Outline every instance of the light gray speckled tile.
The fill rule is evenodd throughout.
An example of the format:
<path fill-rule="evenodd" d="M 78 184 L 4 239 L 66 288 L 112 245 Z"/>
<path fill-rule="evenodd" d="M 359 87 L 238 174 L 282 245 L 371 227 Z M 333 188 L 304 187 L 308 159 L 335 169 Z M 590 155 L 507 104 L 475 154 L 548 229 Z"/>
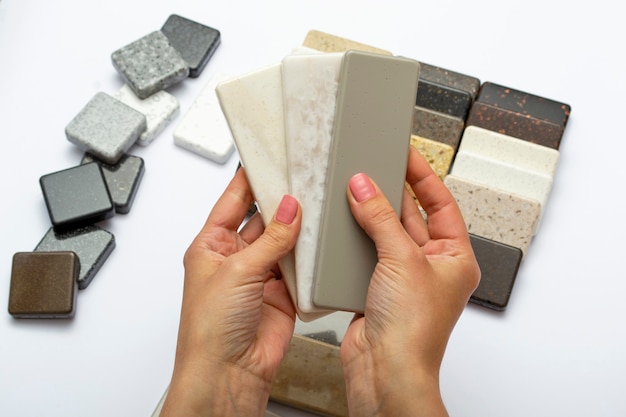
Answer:
<path fill-rule="evenodd" d="M 529 247 L 541 213 L 541 205 L 539 201 L 497 190 L 475 182 L 449 174 L 444 181 L 458 203 L 469 232 L 476 235 L 515 247 L 519 248 L 526 254 Z"/>
<path fill-rule="evenodd" d="M 189 76 L 189 66 L 177 50 L 173 47 L 165 34 L 159 30 L 151 33 L 113 52 L 111 56 L 113 65 L 137 96 L 142 99 L 146 98 L 176 83 L 181 81 Z"/>

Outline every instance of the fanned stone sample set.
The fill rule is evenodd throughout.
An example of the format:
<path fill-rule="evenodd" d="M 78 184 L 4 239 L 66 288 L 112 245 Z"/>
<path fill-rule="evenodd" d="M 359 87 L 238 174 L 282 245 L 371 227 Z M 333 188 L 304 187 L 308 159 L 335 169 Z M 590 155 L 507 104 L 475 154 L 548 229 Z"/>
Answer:
<path fill-rule="evenodd" d="M 52 226 L 32 252 L 18 252 L 14 256 L 8 313 L 17 318 L 70 318 L 74 316 L 77 291 L 87 288 L 116 246 L 115 236 L 95 223 L 130 212 L 145 171 L 144 159 L 128 153 L 134 145 L 149 146 L 178 115 L 180 110 L 178 100 L 164 89 L 189 77 L 199 77 L 220 43 L 220 31 L 177 15 L 171 15 L 161 28 L 113 52 L 111 56 L 114 67 L 127 83 L 118 91 L 112 94 L 97 92 L 64 129 L 68 141 L 85 152 L 79 164 L 40 176 L 40 186 Z M 213 108 L 201 108 L 214 114 L 222 124 L 219 140 L 207 137 L 204 128 L 187 131 L 183 139 L 204 148 L 204 156 L 223 164 L 232 153 L 234 146 L 213 91 Z"/>

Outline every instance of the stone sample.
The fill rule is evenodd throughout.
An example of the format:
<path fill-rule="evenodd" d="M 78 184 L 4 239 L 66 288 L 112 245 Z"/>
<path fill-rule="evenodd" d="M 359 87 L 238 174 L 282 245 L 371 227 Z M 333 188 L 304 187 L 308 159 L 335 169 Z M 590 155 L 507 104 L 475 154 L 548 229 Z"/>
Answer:
<path fill-rule="evenodd" d="M 162 27 L 161 31 L 168 39 L 171 45 L 178 51 L 189 67 L 189 76 L 195 78 L 199 76 L 220 44 L 221 41 L 220 32 L 215 29 L 175 14 L 174 14 L 169 16 L 167 20 Z"/>
<path fill-rule="evenodd" d="M 114 215 L 115 209 L 99 164 L 95 162 L 86 164 L 45 175 L 40 178 L 40 184 L 51 221 L 53 226 L 57 232 L 61 232 L 89 225 L 93 223 L 107 219 Z"/>
<path fill-rule="evenodd" d="M 139 137 L 136 142 L 138 145 L 147 146 L 164 130 L 166 126 L 176 118 L 179 113 L 180 106 L 178 100 L 173 96 L 165 91 L 160 91 L 142 100 L 136 96 L 132 90 L 128 85 L 124 85 L 114 97 L 123 103 L 140 112 L 146 117 L 146 129 Z"/>
<path fill-rule="evenodd" d="M 8 312 L 15 318 L 69 318 L 74 317 L 77 293 L 77 280 L 80 264 L 77 255 L 72 252 L 19 252 L 13 255 Z"/>
<path fill-rule="evenodd" d="M 425 158 L 438 177 L 443 180 L 450 170 L 455 153 L 453 148 L 446 144 L 414 135 L 411 135 L 411 139 L 410 144 L 419 151 L 421 155 Z"/>
<path fill-rule="evenodd" d="M 114 249 L 116 245 L 114 236 L 109 232 L 95 225 L 91 225 L 78 229 L 63 233 L 57 233 L 51 227 L 33 251 L 41 252 L 71 251 L 77 255 L 80 262 L 80 270 L 77 279 L 79 289 L 86 289 Z"/>
<path fill-rule="evenodd" d="M 174 144 L 220 164 L 226 163 L 232 154 L 235 148 L 231 132 L 219 104 L 215 89 L 218 83 L 230 78 L 221 72 L 212 77 L 196 98 L 174 131 Z"/>
<path fill-rule="evenodd" d="M 189 76 L 189 66 L 177 50 L 173 47 L 165 34 L 158 30 L 147 35 L 113 52 L 111 58 L 114 67 L 133 91 L 140 99 L 144 99 L 185 79 Z"/>
<path fill-rule="evenodd" d="M 440 142 L 451 146 L 456 153 L 457 149 L 462 136 L 465 123 L 463 119 L 418 106 L 415 106 L 414 117 L 413 121 L 412 134 L 424 138 Z"/>
<path fill-rule="evenodd" d="M 130 107 L 105 93 L 100 92 L 93 97 L 65 128 L 67 139 L 81 149 L 92 154 L 109 164 L 115 164 L 122 156 L 137 140 L 147 127 L 146 117 L 140 112 Z"/>
<path fill-rule="evenodd" d="M 355 50 L 380 54 L 385 55 L 393 55 L 392 53 L 386 50 L 364 44 L 334 35 L 315 30 L 311 30 L 307 34 L 302 46 L 324 52 L 345 52 L 349 50 Z"/>

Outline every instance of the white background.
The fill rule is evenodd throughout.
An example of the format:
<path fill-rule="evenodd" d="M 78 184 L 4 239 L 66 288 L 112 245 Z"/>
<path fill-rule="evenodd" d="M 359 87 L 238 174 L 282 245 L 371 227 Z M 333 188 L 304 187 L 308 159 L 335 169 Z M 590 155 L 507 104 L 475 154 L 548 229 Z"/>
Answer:
<path fill-rule="evenodd" d="M 183 115 L 209 78 L 218 71 L 236 75 L 275 63 L 301 42 L 312 28 L 392 51 L 401 55 L 572 105 L 572 112 L 560 150 L 561 158 L 542 225 L 521 268 L 507 312 L 497 313 L 470 304 L 451 338 L 442 370 L 442 391 L 452 416 L 626 416 L 626 364 L 624 236 L 626 232 L 623 173 L 626 138 L 624 134 L 624 43 L 626 32 L 616 2 L 528 1 L 324 1 L 161 1 L 0 0 L 0 192 L 0 304 L 7 306 L 12 254 L 32 250 L 51 226 L 38 183 L 39 176 L 79 164 L 82 153 L 65 139 L 64 128 L 96 92 L 115 93 L 123 85 L 110 60 L 111 52 L 161 27 L 172 12 L 221 30 L 222 44 L 200 78 L 188 79 L 168 91 L 180 100 Z M 182 286 L 182 255 L 237 166 L 237 155 L 221 166 L 175 146 L 171 135 L 181 116 L 148 147 L 130 151 L 146 160 L 146 173 L 132 210 L 102 224 L 116 236 L 117 247 L 89 287 L 79 293 L 76 318 L 64 321 L 15 320 L 6 313 L 0 314 L 0 416 L 150 416 L 167 384 L 172 370 Z"/>

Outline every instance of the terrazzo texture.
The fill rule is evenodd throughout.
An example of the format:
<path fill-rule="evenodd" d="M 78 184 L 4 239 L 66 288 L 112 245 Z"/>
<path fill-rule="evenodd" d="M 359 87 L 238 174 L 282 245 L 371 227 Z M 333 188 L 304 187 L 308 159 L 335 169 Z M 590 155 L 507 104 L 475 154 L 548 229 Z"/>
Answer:
<path fill-rule="evenodd" d="M 283 59 L 282 72 L 288 180 L 290 193 L 299 201 L 303 209 L 301 230 L 295 248 L 295 254 L 298 300 L 299 308 L 305 312 L 313 312 L 322 310 L 313 305 L 311 298 L 315 265 L 319 242 L 319 232 L 327 180 L 326 175 L 335 114 L 335 109 L 339 78 L 343 54 L 338 53 L 299 55 L 288 56 Z"/>
<path fill-rule="evenodd" d="M 153 32 L 113 52 L 111 56 L 113 65 L 128 85 L 139 98 L 144 99 L 185 79 L 189 76 L 189 66 L 177 50 L 173 47 L 165 34 L 159 30 Z"/>
<path fill-rule="evenodd" d="M 220 32 L 215 29 L 183 17 L 174 14 L 169 17 L 160 30 L 168 39 L 171 45 L 178 51 L 189 67 L 189 76 L 195 78 L 199 76 L 220 44 L 221 40 Z"/>
<path fill-rule="evenodd" d="M 473 234 L 521 249 L 526 255 L 541 214 L 541 204 L 537 201 L 490 188 L 475 182 L 449 174 L 444 180 L 444 184 L 448 187 L 458 204 L 469 232 Z"/>
<path fill-rule="evenodd" d="M 65 128 L 65 132 L 68 140 L 80 149 L 93 154 L 100 159 L 110 164 L 116 164 L 121 157 L 137 140 L 147 127 L 146 117 L 140 112 L 128 106 L 120 101 L 105 93 L 99 92 L 93 97 Z"/>
<path fill-rule="evenodd" d="M 14 318 L 69 318 L 75 315 L 77 288 L 77 278 L 80 266 L 78 256 L 72 252 L 50 252 L 46 253 L 26 252 L 18 252 L 13 255 L 8 311 Z"/>
<path fill-rule="evenodd" d="M 235 148 L 234 142 L 227 122 L 221 110 L 216 93 L 217 84 L 229 78 L 226 74 L 218 73 L 212 77 L 194 101 L 175 130 L 173 136 L 176 145 L 220 164 L 226 163 L 232 154 Z"/>
<path fill-rule="evenodd" d="M 130 211 L 138 190 L 145 171 L 145 164 L 142 158 L 135 156 L 126 154 L 114 165 L 110 165 L 100 161 L 92 155 L 87 153 L 82 157 L 81 164 L 85 164 L 91 162 L 95 162 L 100 165 L 106 184 L 115 207 L 115 213 L 126 214 Z"/>
<path fill-rule="evenodd" d="M 424 62 L 420 62 L 420 78 L 429 82 L 467 93 L 472 97 L 472 100 L 476 98 L 481 86 L 480 81 L 478 78 L 429 64 Z"/>
<path fill-rule="evenodd" d="M 93 225 L 64 233 L 57 233 L 51 227 L 33 251 L 38 252 L 70 251 L 76 254 L 80 262 L 80 271 L 77 277 L 78 288 L 83 289 L 87 288 L 116 246 L 114 235 L 107 231 L 95 225 Z"/>
<path fill-rule="evenodd" d="M 307 34 L 302 46 L 324 52 L 345 52 L 349 50 L 355 50 L 380 54 L 385 55 L 393 55 L 392 53 L 386 50 L 371 46 L 334 35 L 315 30 L 311 30 Z"/>
<path fill-rule="evenodd" d="M 498 311 L 503 311 L 507 307 L 523 256 L 521 249 L 500 243 L 478 236 L 470 234 L 470 241 L 479 266 L 481 271 L 481 279 L 477 288 L 470 297 L 470 302 Z"/>
<path fill-rule="evenodd" d="M 96 222 L 107 219 L 113 216 L 115 212 L 115 208 L 110 196 L 103 174 L 98 163 L 92 162 L 42 176 L 40 180 L 40 184 L 51 221 L 56 231 L 61 232 L 89 225 Z"/>
<path fill-rule="evenodd" d="M 298 335 L 294 335 L 273 382 L 270 393 L 270 398 L 274 401 L 323 415 L 338 417 L 348 417 L 348 411 L 346 391 L 342 368 L 339 356 L 339 347 L 324 343 Z"/>
<path fill-rule="evenodd" d="M 418 106 L 415 107 L 412 130 L 412 134 L 418 136 L 443 143 L 449 145 L 456 151 L 459 145 L 463 132 L 465 123 L 463 119 Z"/>
<path fill-rule="evenodd" d="M 424 138 L 415 135 L 411 135 L 410 144 L 419 151 L 422 156 L 424 157 L 438 177 L 443 180 L 448 173 L 455 155 L 454 149 L 450 146 L 439 142 Z"/>
<path fill-rule="evenodd" d="M 451 88 L 422 79 L 420 79 L 417 92 L 416 101 L 416 105 L 421 107 L 426 108 L 458 118 L 465 119 L 473 102 L 473 98 L 469 93 Z"/>
<path fill-rule="evenodd" d="M 139 137 L 136 142 L 138 145 L 147 146 L 178 116 L 180 109 L 179 101 L 173 96 L 165 91 L 160 91 L 142 100 L 138 98 L 128 85 L 124 85 L 114 97 L 123 103 L 143 114 L 146 118 L 146 129 Z"/>

